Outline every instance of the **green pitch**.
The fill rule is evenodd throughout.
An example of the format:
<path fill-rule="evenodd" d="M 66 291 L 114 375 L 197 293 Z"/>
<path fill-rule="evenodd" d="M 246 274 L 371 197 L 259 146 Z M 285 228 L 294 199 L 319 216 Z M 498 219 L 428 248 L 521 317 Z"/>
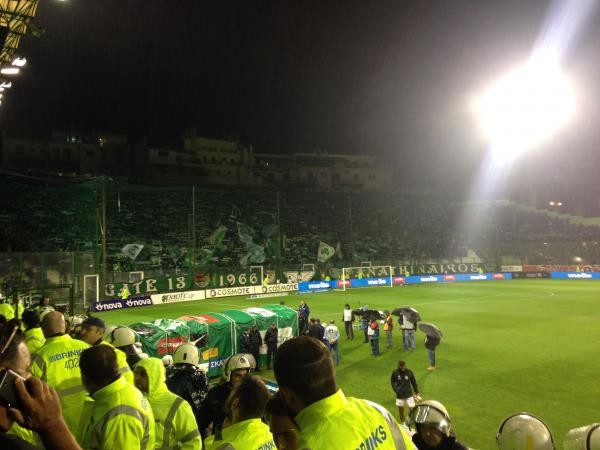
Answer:
<path fill-rule="evenodd" d="M 592 281 L 516 280 L 481 283 L 477 282 L 372 288 L 266 299 L 265 303 L 276 303 L 283 299 L 288 306 L 296 307 L 301 298 L 310 305 L 311 315 L 325 322 L 334 318 L 342 333 L 340 352 L 341 363 L 337 370 L 338 383 L 347 395 L 366 398 L 380 403 L 398 416 L 388 378 L 400 358 L 404 359 L 415 374 L 423 398 L 440 400 L 448 409 L 458 438 L 473 449 L 486 450 L 495 448 L 495 432 L 503 418 L 515 412 L 527 411 L 540 417 L 550 426 L 560 449 L 565 434 L 569 429 L 599 421 L 600 385 L 598 380 L 600 372 L 600 283 Z M 362 343 L 361 333 L 357 332 L 354 342 L 346 341 L 340 321 L 345 302 L 354 308 L 366 304 L 375 309 L 389 309 L 407 305 L 417 308 L 425 321 L 436 323 L 445 334 L 437 351 L 438 370 L 432 373 L 427 372 L 428 361 L 422 333 L 417 333 L 417 350 L 413 353 L 403 352 L 400 332 L 394 330 L 394 349 L 385 349 L 385 336 L 380 337 L 382 356 L 374 357 L 370 354 L 370 345 Z M 99 314 L 110 324 L 124 324 L 161 318 L 175 318 L 188 314 L 256 306 L 258 301 L 245 298 L 228 298 L 221 301 L 203 301 L 164 305 L 120 312 L 108 312 Z"/>

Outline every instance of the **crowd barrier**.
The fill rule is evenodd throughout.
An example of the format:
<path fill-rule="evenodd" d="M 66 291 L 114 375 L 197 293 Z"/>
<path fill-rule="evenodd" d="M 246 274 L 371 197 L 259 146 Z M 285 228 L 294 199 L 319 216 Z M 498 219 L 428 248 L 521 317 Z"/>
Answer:
<path fill-rule="evenodd" d="M 504 272 L 500 273 L 427 275 L 400 276 L 339 280 L 325 280 L 294 283 L 254 286 L 231 287 L 202 290 L 178 292 L 130 297 L 126 300 L 116 299 L 92 303 L 92 311 L 98 312 L 180 302 L 238 296 L 252 296 L 256 298 L 273 294 L 297 292 L 302 293 L 310 293 L 328 291 L 332 289 L 372 287 L 411 284 L 506 280 L 524 278 L 544 278 L 577 280 L 600 279 L 600 272 L 533 272 L 529 273 L 521 272 Z"/>

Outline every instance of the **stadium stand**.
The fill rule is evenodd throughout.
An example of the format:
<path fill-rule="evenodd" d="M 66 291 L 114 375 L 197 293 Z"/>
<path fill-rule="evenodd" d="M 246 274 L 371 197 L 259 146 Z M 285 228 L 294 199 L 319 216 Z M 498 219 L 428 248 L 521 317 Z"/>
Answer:
<path fill-rule="evenodd" d="M 600 262 L 600 227 L 577 224 L 545 213 L 528 210 L 511 203 L 478 205 L 484 219 L 475 235 L 460 224 L 464 205 L 425 194 L 407 193 L 401 195 L 379 196 L 360 194 L 319 193 L 303 191 L 276 192 L 233 189 L 186 188 L 153 188 L 108 180 L 106 184 L 106 200 L 107 260 L 109 269 L 116 272 L 136 270 L 160 270 L 189 266 L 193 241 L 192 222 L 195 213 L 196 262 L 200 265 L 216 267 L 235 267 L 254 263 L 293 266 L 315 262 L 320 240 L 337 248 L 336 263 L 349 265 L 363 260 L 381 264 L 404 261 L 418 262 L 459 260 L 474 252 L 481 260 L 524 264 L 569 263 L 575 255 L 590 264 Z M 4 175 L 0 177 L 2 200 L 0 247 L 4 252 L 40 252 L 95 251 L 99 246 L 102 230 L 102 183 L 98 180 L 67 183 L 63 180 L 41 180 Z M 134 261 L 120 252 L 124 246 L 132 243 L 145 246 Z M 280 261 L 277 248 L 278 223 L 281 229 L 281 249 Z"/>

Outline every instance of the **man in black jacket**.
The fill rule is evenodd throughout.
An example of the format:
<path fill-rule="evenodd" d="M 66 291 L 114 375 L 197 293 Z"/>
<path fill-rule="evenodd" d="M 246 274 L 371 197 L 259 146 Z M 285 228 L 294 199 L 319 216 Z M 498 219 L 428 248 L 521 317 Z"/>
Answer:
<path fill-rule="evenodd" d="M 310 318 L 310 322 L 311 324 L 308 333 L 309 337 L 312 337 L 322 342 L 324 342 L 324 337 L 325 329 L 321 324 L 319 319 Z"/>
<path fill-rule="evenodd" d="M 247 328 L 240 337 L 240 353 L 251 353 L 250 337 L 250 333 L 251 329 Z"/>
<path fill-rule="evenodd" d="M 270 328 L 266 331 L 264 340 L 267 346 L 267 357 L 266 355 L 267 363 L 267 367 L 269 371 L 271 368 L 271 363 L 274 357 L 277 348 L 278 338 L 278 330 L 275 323 L 272 323 Z"/>
<path fill-rule="evenodd" d="M 392 372 L 391 379 L 391 384 L 392 388 L 396 394 L 396 404 L 399 409 L 399 418 L 401 423 L 405 423 L 404 407 L 407 406 L 410 414 L 415 405 L 415 400 L 420 398 L 416 381 L 413 372 L 407 368 L 404 361 L 400 360 L 398 363 L 398 367 Z"/>
<path fill-rule="evenodd" d="M 436 348 L 439 344 L 441 339 L 439 337 L 427 335 L 425 342 L 425 346 L 428 350 L 428 353 L 430 365 L 428 368 L 429 371 L 432 371 L 436 370 L 436 359 L 435 352 Z"/>
<path fill-rule="evenodd" d="M 260 364 L 259 360 L 260 354 L 260 346 L 263 344 L 261 336 L 259 331 L 258 331 L 256 326 L 253 326 L 250 331 L 250 353 L 254 356 L 256 364 L 256 371 L 260 371 Z"/>

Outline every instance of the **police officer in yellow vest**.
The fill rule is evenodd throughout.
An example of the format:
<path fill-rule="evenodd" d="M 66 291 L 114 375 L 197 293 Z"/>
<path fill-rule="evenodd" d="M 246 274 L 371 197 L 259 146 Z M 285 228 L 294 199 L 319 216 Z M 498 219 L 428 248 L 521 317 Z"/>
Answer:
<path fill-rule="evenodd" d="M 25 326 L 25 342 L 31 354 L 35 353 L 38 349 L 42 347 L 45 342 L 45 338 L 42 330 L 40 326 L 40 320 L 38 312 L 33 310 L 26 310 L 22 316 L 22 320 Z"/>
<path fill-rule="evenodd" d="M 79 363 L 81 352 L 89 347 L 87 343 L 71 338 L 66 332 L 65 318 L 61 312 L 53 311 L 45 315 L 42 321 L 42 330 L 46 340 L 43 346 L 38 349 L 32 356 L 32 364 L 31 373 L 45 381 L 56 390 L 60 398 L 63 415 L 70 430 L 75 434 L 77 431 L 86 393 L 81 381 Z"/>
<path fill-rule="evenodd" d="M 3 299 L 0 304 L 0 315 L 3 315 L 6 319 L 7 321 L 13 319 L 15 316 L 14 310 L 12 306 L 10 304 L 8 299 Z"/>
<path fill-rule="evenodd" d="M 224 410 L 229 414 L 219 435 L 214 435 L 207 438 L 204 443 L 206 450 L 260 450 L 275 449 L 273 437 L 268 426 L 261 419 L 264 414 L 266 405 L 270 396 L 264 383 L 258 378 L 248 374 L 234 387 L 226 401 Z"/>
<path fill-rule="evenodd" d="M 130 295 L 130 292 L 127 284 L 123 284 L 123 286 L 120 291 L 120 294 L 119 292 L 122 301 L 123 301 L 127 300 Z"/>
<path fill-rule="evenodd" d="M 339 450 L 368 448 L 381 450 L 392 449 L 414 449 L 411 439 L 400 427 L 389 412 L 380 405 L 368 401 L 345 396 L 336 384 L 332 360 L 324 344 L 307 336 L 301 336 L 285 342 L 279 347 L 274 367 L 275 376 L 280 388 L 279 392 L 300 429 L 300 448 Z"/>
<path fill-rule="evenodd" d="M 90 316 L 83 321 L 81 325 L 81 331 L 80 335 L 82 340 L 92 346 L 99 345 L 106 345 L 112 347 L 116 353 L 120 372 L 129 383 L 134 384 L 134 376 L 127 362 L 127 358 L 126 354 L 109 343 L 104 340 L 104 337 L 106 329 L 105 322 L 99 318 Z"/>
<path fill-rule="evenodd" d="M 94 401 L 87 401 L 83 412 L 78 435 L 78 440 L 84 450 L 131 450 L 135 449 L 146 450 L 151 450 L 155 448 L 155 436 L 154 417 L 149 403 L 140 391 L 125 380 L 120 374 L 115 352 L 112 347 L 104 345 L 99 345 L 89 348 L 82 352 L 80 360 L 81 380 Z"/>
<path fill-rule="evenodd" d="M 166 384 L 166 371 L 162 361 L 156 358 L 148 358 L 140 361 L 134 369 L 135 379 L 135 386 L 147 396 L 154 414 L 155 426 L 156 448 L 161 450 L 178 449 L 196 450 L 202 447 L 201 436 L 190 404 L 180 397 L 170 392 Z M 192 346 L 192 344 L 182 344 Z"/>

